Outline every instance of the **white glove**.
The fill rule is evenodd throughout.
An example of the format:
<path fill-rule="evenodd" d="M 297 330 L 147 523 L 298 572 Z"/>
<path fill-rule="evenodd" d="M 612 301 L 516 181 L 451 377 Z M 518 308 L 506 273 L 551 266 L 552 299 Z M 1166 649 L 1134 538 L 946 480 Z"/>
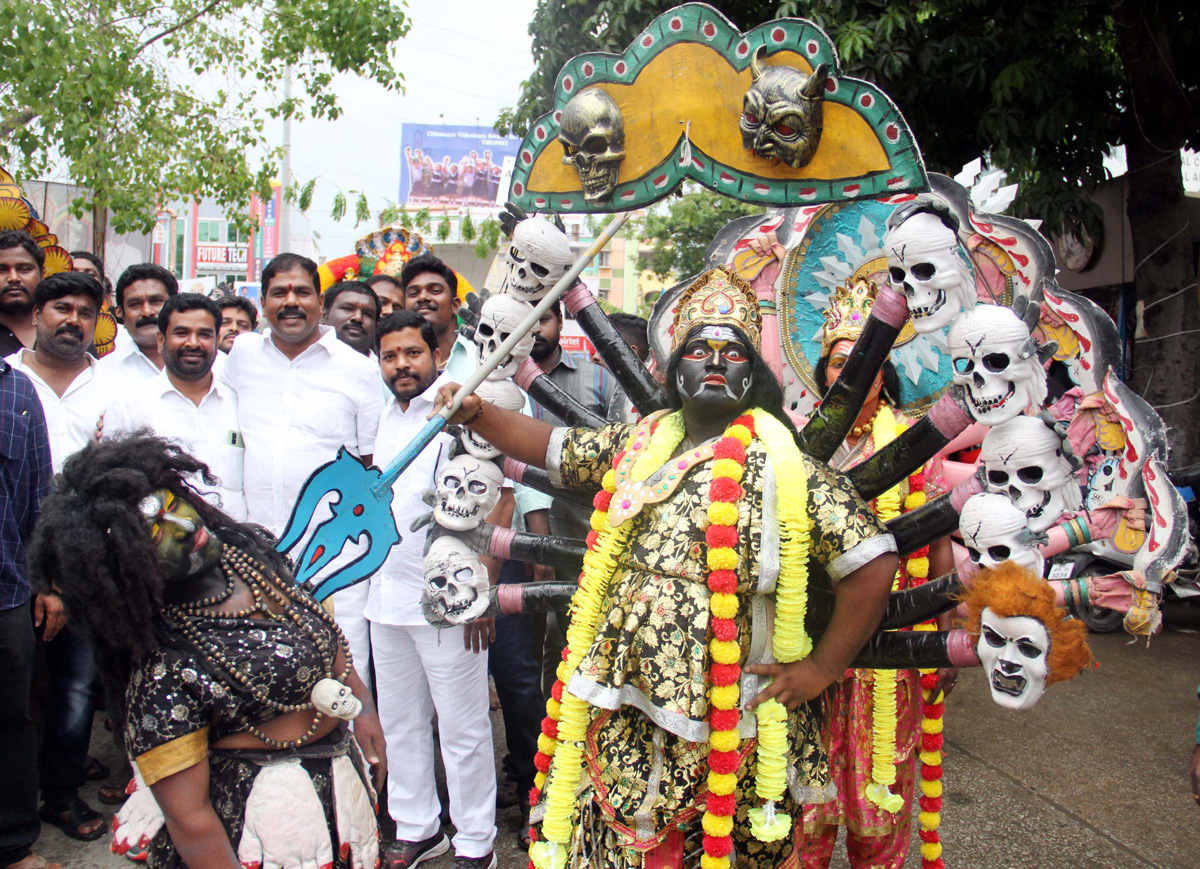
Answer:
<path fill-rule="evenodd" d="M 129 860 L 144 861 L 148 858 L 148 845 L 164 824 L 164 816 L 152 793 L 143 778 L 137 765 L 132 763 L 134 777 L 126 787 L 128 798 L 113 818 L 113 838 L 111 846 L 112 852 L 126 856 Z"/>
<path fill-rule="evenodd" d="M 237 855 L 240 863 L 247 869 L 327 869 L 332 865 L 333 855 L 325 814 L 310 777 L 297 758 L 285 762 L 264 766 L 256 776 L 246 805 L 243 829 Z"/>
<path fill-rule="evenodd" d="M 331 765 L 335 815 L 340 846 L 339 851 L 342 860 L 349 859 L 351 869 L 375 869 L 379 864 L 379 844 L 377 823 L 371 796 L 352 760 L 347 755 L 333 758 Z"/>

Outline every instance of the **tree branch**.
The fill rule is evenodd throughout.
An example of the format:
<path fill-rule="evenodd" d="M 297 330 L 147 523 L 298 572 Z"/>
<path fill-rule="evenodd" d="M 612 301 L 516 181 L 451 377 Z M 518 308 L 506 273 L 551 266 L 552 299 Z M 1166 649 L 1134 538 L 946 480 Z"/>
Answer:
<path fill-rule="evenodd" d="M 9 116 L 0 123 L 0 139 L 6 138 L 18 129 L 27 125 L 37 118 L 41 113 L 33 109 L 24 109 Z"/>
<path fill-rule="evenodd" d="M 209 4 L 199 9 L 189 16 L 167 29 L 159 33 L 142 43 L 135 51 L 134 55 L 140 54 L 140 52 L 155 42 L 196 21 L 197 19 L 210 12 L 226 0 L 213 0 Z"/>

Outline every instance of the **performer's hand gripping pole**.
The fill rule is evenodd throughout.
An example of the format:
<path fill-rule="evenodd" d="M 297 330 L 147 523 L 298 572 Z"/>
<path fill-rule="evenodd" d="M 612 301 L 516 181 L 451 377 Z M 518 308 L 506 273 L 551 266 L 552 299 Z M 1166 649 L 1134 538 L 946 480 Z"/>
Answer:
<path fill-rule="evenodd" d="M 510 335 L 459 388 L 451 403 L 439 411 L 383 471 L 373 487 L 376 494 L 388 489 L 445 425 L 447 420 L 459 410 L 463 402 L 510 353 L 517 344 L 536 326 L 542 315 L 552 308 L 561 295 L 574 284 L 580 273 L 615 235 L 629 218 L 629 213 L 623 213 L 616 216 L 567 272 Z"/>

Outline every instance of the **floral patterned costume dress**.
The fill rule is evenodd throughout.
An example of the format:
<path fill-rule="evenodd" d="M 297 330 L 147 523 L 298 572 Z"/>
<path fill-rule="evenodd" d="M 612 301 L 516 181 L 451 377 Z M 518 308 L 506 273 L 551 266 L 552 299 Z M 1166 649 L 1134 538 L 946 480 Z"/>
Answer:
<path fill-rule="evenodd" d="M 710 612 L 704 553 L 713 446 L 713 440 L 674 458 L 646 480 L 648 486 L 667 484 L 668 494 L 631 517 L 630 539 L 607 591 L 596 636 L 566 688 L 589 705 L 590 714 L 584 753 L 585 771 L 569 858 L 571 866 L 619 869 L 698 865 L 707 771 Z M 756 439 L 747 447 L 738 522 L 738 633 L 743 665 L 772 662 L 771 642 L 775 583 L 779 573 L 779 527 L 776 512 L 777 491 L 789 481 L 777 479 L 764 446 Z M 810 585 L 828 585 L 896 547 L 890 535 L 842 475 L 805 457 L 811 530 Z M 617 423 L 601 429 L 554 429 L 547 455 L 547 470 L 556 484 L 595 492 L 636 427 Z M 780 808 L 799 820 L 801 805 L 834 797 L 820 731 L 818 704 L 809 703 L 789 715 L 788 791 Z M 741 753 L 734 832 L 735 864 L 738 868 L 799 867 L 794 838 L 764 844 L 750 836 L 746 813 L 754 804 L 755 716 L 740 716 Z M 762 690 L 763 679 L 743 672 L 739 689 L 743 704 Z M 545 804 L 535 809 L 532 820 L 538 821 Z"/>

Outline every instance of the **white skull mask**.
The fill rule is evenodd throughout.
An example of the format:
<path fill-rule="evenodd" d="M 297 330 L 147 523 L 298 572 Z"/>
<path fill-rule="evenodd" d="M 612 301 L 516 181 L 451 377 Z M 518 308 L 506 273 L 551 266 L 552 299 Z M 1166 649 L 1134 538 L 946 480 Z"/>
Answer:
<path fill-rule="evenodd" d="M 566 234 L 551 222 L 542 218 L 532 217 L 519 221 L 515 227 L 510 245 L 504 256 L 507 272 L 502 289 L 520 302 L 538 302 L 569 271 L 574 259 Z"/>
<path fill-rule="evenodd" d="M 504 409 L 519 411 L 524 407 L 524 394 L 518 386 L 509 380 L 492 381 L 488 380 L 480 384 L 475 393 L 482 399 Z M 466 427 L 462 428 L 461 443 L 469 454 L 479 459 L 493 459 L 501 455 L 501 451 Z"/>
<path fill-rule="evenodd" d="M 1096 510 L 1113 500 L 1117 493 L 1116 487 L 1120 468 L 1120 458 L 1112 457 L 1099 462 L 1090 472 L 1088 480 L 1087 509 Z"/>
<path fill-rule="evenodd" d="M 362 708 L 362 704 L 353 694 L 348 686 L 332 678 L 323 678 L 317 682 L 311 693 L 311 697 L 314 707 L 319 711 L 328 716 L 348 721 L 356 718 Z"/>
<path fill-rule="evenodd" d="M 437 475 L 434 517 L 437 524 L 449 530 L 464 531 L 473 529 L 481 525 L 498 501 L 503 480 L 503 474 L 493 461 L 468 455 L 460 455 L 446 463 Z"/>
<path fill-rule="evenodd" d="M 422 605 L 428 620 L 435 624 L 461 625 L 479 618 L 486 611 L 489 601 L 489 581 L 487 572 L 477 555 L 461 540 L 447 535 L 434 540 L 424 558 L 424 573 L 425 583 Z"/>
<path fill-rule="evenodd" d="M 1010 560 L 1042 576 L 1043 561 L 1036 536 L 1028 529 L 1026 515 L 1005 496 L 989 493 L 982 493 L 973 496 L 965 503 L 961 512 L 959 527 L 971 561 L 975 566 L 988 569 Z"/>
<path fill-rule="evenodd" d="M 975 280 L 955 230 L 945 225 L 939 216 L 926 212 L 918 212 L 886 232 L 883 244 L 887 256 L 892 287 L 906 296 L 914 331 L 924 334 L 935 332 L 946 326 L 963 310 L 970 311 L 976 304 Z"/>
<path fill-rule="evenodd" d="M 1026 515 L 1030 531 L 1041 532 L 1048 530 L 1066 510 L 1077 510 L 1081 503 L 1081 490 L 1074 474 L 1072 464 L 1065 454 L 1063 438 L 1039 417 L 1019 416 L 988 431 L 983 441 L 980 458 L 985 470 L 988 491 L 1008 496 Z"/>
<path fill-rule="evenodd" d="M 521 322 L 532 310 L 532 305 L 507 294 L 490 295 L 482 306 L 474 338 L 478 351 L 478 360 L 481 365 L 519 326 Z M 521 362 L 530 355 L 534 342 L 534 330 L 530 329 L 528 333 L 515 347 L 499 366 L 488 375 L 488 380 L 502 380 L 514 376 Z"/>
<path fill-rule="evenodd" d="M 1016 417 L 1031 405 L 1039 409 L 1047 394 L 1046 377 L 1037 353 L 1037 343 L 1032 339 L 1029 327 L 1009 308 L 995 305 L 979 305 L 956 321 L 949 331 L 948 345 L 954 368 L 953 380 L 967 389 L 972 415 L 976 421 L 991 426 L 999 425 Z"/>
<path fill-rule="evenodd" d="M 1050 642 L 1048 631 L 1041 621 L 1029 616 L 1001 617 L 990 608 L 984 608 L 980 618 L 980 633 L 976 649 L 982 665 L 987 672 L 992 698 L 997 704 L 1009 709 L 1024 710 L 1031 708 L 1044 693 L 1049 672 L 1048 657 Z"/>

